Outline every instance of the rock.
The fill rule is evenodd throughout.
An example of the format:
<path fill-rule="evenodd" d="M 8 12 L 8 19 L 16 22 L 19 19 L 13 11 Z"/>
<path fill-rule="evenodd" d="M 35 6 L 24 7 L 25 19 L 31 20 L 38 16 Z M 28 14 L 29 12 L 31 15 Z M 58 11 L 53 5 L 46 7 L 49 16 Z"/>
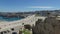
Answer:
<path fill-rule="evenodd" d="M 34 26 L 32 30 L 33 30 L 35 34 L 60 34 L 60 22 L 58 22 L 58 19 L 57 21 L 55 17 L 49 17 L 45 19 L 44 22 L 41 22 L 41 20 L 39 21 L 40 20 L 36 21 L 36 25 Z"/>

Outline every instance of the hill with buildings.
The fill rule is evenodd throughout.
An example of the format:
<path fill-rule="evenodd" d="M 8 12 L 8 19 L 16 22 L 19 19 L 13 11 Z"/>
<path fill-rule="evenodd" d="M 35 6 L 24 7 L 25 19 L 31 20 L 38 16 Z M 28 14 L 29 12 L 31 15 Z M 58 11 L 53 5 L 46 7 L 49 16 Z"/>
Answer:
<path fill-rule="evenodd" d="M 0 16 L 7 17 L 24 17 L 35 14 L 40 14 L 42 16 L 47 16 L 47 13 L 49 13 L 53 15 L 60 15 L 60 10 L 44 10 L 40 11 L 36 11 L 26 12 L 0 12 Z"/>

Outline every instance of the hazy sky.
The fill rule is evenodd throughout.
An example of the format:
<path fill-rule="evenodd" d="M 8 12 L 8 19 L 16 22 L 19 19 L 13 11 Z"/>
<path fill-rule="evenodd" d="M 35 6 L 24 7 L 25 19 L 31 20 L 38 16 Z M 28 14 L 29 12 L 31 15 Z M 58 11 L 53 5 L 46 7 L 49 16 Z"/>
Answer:
<path fill-rule="evenodd" d="M 0 0 L 0 12 L 11 12 L 24 11 L 29 11 L 42 10 L 49 10 L 60 9 L 60 0 Z"/>

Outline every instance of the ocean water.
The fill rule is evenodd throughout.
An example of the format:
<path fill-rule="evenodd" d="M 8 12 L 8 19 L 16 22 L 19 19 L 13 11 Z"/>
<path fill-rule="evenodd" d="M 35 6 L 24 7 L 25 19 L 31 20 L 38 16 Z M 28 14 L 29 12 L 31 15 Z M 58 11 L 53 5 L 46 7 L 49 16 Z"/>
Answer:
<path fill-rule="evenodd" d="M 10 18 L 0 16 L 0 21 L 14 21 L 23 19 L 22 17 L 18 17 L 20 18 L 16 17 L 12 17 Z"/>

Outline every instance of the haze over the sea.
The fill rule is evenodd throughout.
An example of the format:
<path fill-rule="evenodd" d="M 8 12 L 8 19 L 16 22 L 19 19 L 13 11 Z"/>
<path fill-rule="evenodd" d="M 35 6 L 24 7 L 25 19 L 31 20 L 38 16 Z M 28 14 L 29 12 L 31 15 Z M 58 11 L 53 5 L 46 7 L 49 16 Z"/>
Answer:
<path fill-rule="evenodd" d="M 0 0 L 0 12 L 15 12 L 26 11 L 30 11 L 43 10 L 49 10 L 60 9 L 60 0 Z"/>

